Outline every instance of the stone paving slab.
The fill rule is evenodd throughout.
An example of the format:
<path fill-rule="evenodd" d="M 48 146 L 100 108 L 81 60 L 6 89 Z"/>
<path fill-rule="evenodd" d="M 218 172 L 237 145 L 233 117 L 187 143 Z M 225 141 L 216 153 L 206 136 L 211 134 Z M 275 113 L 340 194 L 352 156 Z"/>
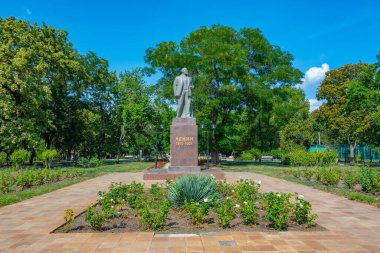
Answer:
<path fill-rule="evenodd" d="M 313 205 L 313 211 L 319 215 L 318 223 L 328 229 L 328 231 L 304 232 L 275 232 L 271 233 L 253 232 L 224 232 L 205 234 L 198 236 L 156 236 L 151 232 L 134 232 L 114 234 L 108 233 L 53 234 L 49 233 L 63 223 L 63 214 L 66 209 L 73 208 L 76 214 L 86 209 L 88 205 L 95 202 L 98 190 L 106 190 L 111 182 L 123 182 L 128 183 L 134 180 L 142 182 L 143 173 L 113 173 L 86 181 L 40 196 L 0 208 L 0 252 L 129 252 L 133 253 L 146 252 L 170 253 L 179 252 L 237 252 L 241 253 L 256 252 L 302 252 L 306 253 L 339 252 L 380 252 L 380 209 L 366 204 L 356 202 L 331 194 L 301 185 L 262 175 L 251 173 L 240 173 L 227 172 L 226 176 L 229 181 L 234 181 L 242 177 L 262 181 L 262 191 L 273 191 L 296 192 L 304 195 Z M 235 241 L 229 246 L 222 246 L 221 241 Z M 155 181 L 145 181 L 146 187 Z"/>

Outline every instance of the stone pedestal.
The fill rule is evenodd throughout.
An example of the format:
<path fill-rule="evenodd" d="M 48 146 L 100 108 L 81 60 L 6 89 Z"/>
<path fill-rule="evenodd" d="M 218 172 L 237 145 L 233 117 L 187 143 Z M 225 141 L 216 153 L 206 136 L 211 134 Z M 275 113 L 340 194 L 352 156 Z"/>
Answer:
<path fill-rule="evenodd" d="M 170 155 L 171 157 L 169 171 L 172 172 L 186 172 L 193 173 L 200 172 L 200 166 L 198 166 L 198 131 L 195 118 L 174 118 L 173 122 L 171 126 L 170 135 Z"/>

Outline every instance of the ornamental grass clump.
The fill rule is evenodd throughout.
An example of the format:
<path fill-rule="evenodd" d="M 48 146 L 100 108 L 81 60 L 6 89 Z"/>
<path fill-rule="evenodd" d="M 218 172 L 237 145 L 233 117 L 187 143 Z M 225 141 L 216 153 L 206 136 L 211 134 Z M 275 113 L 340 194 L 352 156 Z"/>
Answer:
<path fill-rule="evenodd" d="M 183 207 L 185 200 L 189 201 L 200 202 L 204 199 L 213 199 L 217 194 L 217 190 L 216 183 L 213 177 L 206 175 L 185 175 L 178 179 L 174 180 L 174 182 L 169 185 L 168 192 L 168 196 L 169 200 L 174 206 L 179 207 Z"/>

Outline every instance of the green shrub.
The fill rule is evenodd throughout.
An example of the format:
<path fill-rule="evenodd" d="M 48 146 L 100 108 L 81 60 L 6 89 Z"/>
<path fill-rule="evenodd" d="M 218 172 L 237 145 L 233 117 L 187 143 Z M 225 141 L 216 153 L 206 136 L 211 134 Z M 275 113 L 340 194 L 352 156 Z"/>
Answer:
<path fill-rule="evenodd" d="M 320 152 L 319 153 L 319 165 L 326 166 L 328 166 L 336 163 L 338 156 L 338 152 L 334 150 L 324 150 Z"/>
<path fill-rule="evenodd" d="M 12 176 L 12 172 L 9 170 L 4 170 L 0 171 L 0 192 L 3 193 L 7 193 L 12 191 L 12 187 L 14 186 L 16 181 L 15 179 L 16 178 Z"/>
<path fill-rule="evenodd" d="M 341 177 L 341 171 L 337 168 L 334 167 L 327 170 L 325 171 L 328 172 L 324 175 L 325 183 L 325 184 L 330 185 L 336 186 L 338 183 Z"/>
<path fill-rule="evenodd" d="M 311 181 L 315 173 L 316 172 L 312 169 L 306 169 L 308 168 L 302 170 L 302 175 L 307 181 Z"/>
<path fill-rule="evenodd" d="M 275 149 L 271 150 L 269 153 L 268 151 L 268 155 L 273 156 L 274 159 L 281 159 L 283 155 L 283 152 L 279 149 Z"/>
<path fill-rule="evenodd" d="M 311 214 L 311 205 L 309 201 L 304 200 L 302 195 L 296 197 L 296 201 L 294 209 L 295 218 L 298 224 L 307 224 L 307 227 L 311 227 L 314 225 L 314 221 L 318 216 L 315 214 Z"/>
<path fill-rule="evenodd" d="M 44 161 L 45 165 L 45 167 L 50 168 L 51 166 L 51 162 L 53 159 L 58 157 L 58 153 L 57 150 L 53 149 L 51 150 L 46 150 L 42 152 L 40 156 L 43 161 Z"/>
<path fill-rule="evenodd" d="M 236 214 L 236 207 L 239 207 L 239 205 L 235 206 L 230 198 L 228 199 L 227 199 L 223 202 L 219 204 L 219 205 L 216 209 L 217 217 L 222 227 L 225 228 L 230 227 L 230 222 L 235 218 Z"/>
<path fill-rule="evenodd" d="M 266 194 L 266 219 L 271 222 L 271 226 L 276 229 L 283 229 L 287 227 L 289 220 L 290 217 L 292 213 L 292 205 L 290 202 L 291 194 L 279 193 L 270 192 Z"/>
<path fill-rule="evenodd" d="M 322 184 L 336 186 L 338 183 L 341 177 L 341 172 L 338 168 L 332 167 L 334 168 L 329 168 L 323 167 L 316 170 L 316 180 L 322 183 Z"/>
<path fill-rule="evenodd" d="M 144 207 L 140 210 L 139 215 L 141 224 L 145 227 L 156 231 L 162 229 L 166 224 L 168 217 L 168 216 L 170 209 L 170 205 L 169 201 L 166 199 L 159 201 L 146 203 Z"/>
<path fill-rule="evenodd" d="M 169 199 L 171 203 L 175 206 L 179 207 L 183 206 L 185 200 L 189 201 L 200 202 L 205 198 L 209 199 L 213 199 L 214 196 L 216 196 L 217 192 L 216 182 L 215 182 L 214 178 L 208 175 L 204 175 L 186 175 L 179 178 L 169 185 L 168 194 Z"/>
<path fill-rule="evenodd" d="M 15 165 L 17 169 L 20 169 L 22 164 L 23 164 L 29 160 L 31 156 L 31 154 L 29 151 L 21 149 L 22 150 L 18 150 L 14 151 L 10 158 L 10 161 Z"/>
<path fill-rule="evenodd" d="M 76 162 L 76 166 L 80 167 L 85 168 L 97 167 L 104 164 L 105 162 L 105 160 L 103 159 L 98 159 L 95 157 L 94 157 L 90 159 L 82 157 L 80 157 Z"/>
<path fill-rule="evenodd" d="M 249 152 L 252 154 L 253 158 L 255 158 L 257 160 L 261 159 L 261 156 L 262 154 L 260 150 L 256 148 L 252 148 Z"/>
<path fill-rule="evenodd" d="M 0 152 L 0 165 L 5 163 L 6 162 L 7 154 L 4 152 Z"/>
<path fill-rule="evenodd" d="M 367 192 L 368 193 L 373 193 L 380 192 L 380 177 L 376 170 L 366 167 L 365 167 L 360 170 L 360 176 L 359 181 L 363 191 Z"/>
<path fill-rule="evenodd" d="M 236 195 L 236 199 L 237 199 L 239 204 L 242 205 L 244 201 L 256 201 L 258 198 L 258 194 L 259 188 L 260 186 L 253 181 L 252 180 L 248 180 L 240 179 L 236 184 L 235 191 Z"/>
<path fill-rule="evenodd" d="M 96 210 L 94 207 L 90 206 L 86 211 L 85 221 L 89 224 L 92 229 L 97 230 L 101 230 L 103 225 L 106 220 L 106 218 L 104 214 L 100 212 L 100 213 L 97 211 Z"/>
<path fill-rule="evenodd" d="M 305 165 L 308 166 L 315 166 L 319 164 L 319 162 L 321 155 L 320 157 L 320 152 L 316 151 L 313 151 L 308 153 L 306 158 L 307 160 Z"/>
<path fill-rule="evenodd" d="M 350 189 L 354 188 L 354 186 L 358 183 L 359 179 L 358 174 L 355 170 L 349 169 L 348 169 L 344 171 L 343 176 L 343 180 L 346 187 Z"/>
<path fill-rule="evenodd" d="M 192 223 L 198 227 L 202 225 L 207 217 L 209 210 L 209 205 L 204 201 L 200 203 L 199 202 L 189 201 L 185 200 L 184 206 L 186 211 L 190 216 Z"/>
<path fill-rule="evenodd" d="M 233 191 L 234 191 L 235 187 L 234 185 L 225 180 L 221 180 L 223 181 L 218 181 L 216 182 L 217 192 L 220 197 L 224 197 L 231 196 Z"/>
<path fill-rule="evenodd" d="M 241 155 L 239 156 L 239 160 L 253 160 L 253 156 L 254 157 L 252 153 L 249 151 L 243 151 Z"/>
<path fill-rule="evenodd" d="M 72 226 L 72 225 L 74 222 L 74 213 L 73 209 L 67 209 L 66 211 L 65 209 L 64 219 L 65 223 L 64 230 L 65 228 L 65 232 L 69 232 L 71 230 Z"/>
<path fill-rule="evenodd" d="M 243 223 L 247 225 L 253 224 L 257 222 L 259 220 L 259 216 L 258 212 L 256 208 L 256 204 L 254 201 L 250 200 L 246 201 L 244 201 L 241 206 L 241 214 L 243 219 Z"/>
<path fill-rule="evenodd" d="M 295 150 L 289 153 L 290 165 L 293 166 L 304 166 L 308 165 L 308 155 L 307 151 L 303 150 Z"/>

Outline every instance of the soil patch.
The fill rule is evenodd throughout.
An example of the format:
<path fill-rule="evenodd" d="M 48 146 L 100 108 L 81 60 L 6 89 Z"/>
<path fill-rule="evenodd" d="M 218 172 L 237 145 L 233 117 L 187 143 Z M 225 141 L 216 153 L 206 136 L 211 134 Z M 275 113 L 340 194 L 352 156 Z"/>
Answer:
<path fill-rule="evenodd" d="M 229 228 L 223 229 L 218 222 L 215 212 L 211 210 L 210 211 L 205 223 L 201 227 L 197 227 L 191 223 L 190 217 L 179 209 L 171 209 L 168 216 L 169 218 L 165 227 L 159 231 L 154 231 L 158 234 L 197 234 L 210 232 L 233 231 L 249 231 L 272 232 L 279 231 L 270 227 L 269 222 L 265 220 L 263 210 L 259 211 L 260 215 L 260 219 L 258 223 L 254 225 L 244 225 L 241 216 L 238 214 L 236 218 L 231 223 L 231 227 Z M 116 233 L 133 232 L 152 231 L 142 227 L 139 220 L 136 216 L 136 214 L 133 209 L 128 209 L 129 214 L 127 219 L 119 218 L 113 218 L 108 220 L 104 225 L 101 231 L 92 230 L 85 221 L 85 211 L 76 217 L 71 229 L 68 233 Z M 287 228 L 287 229 L 281 231 L 326 231 L 327 229 L 317 224 L 311 228 L 307 228 L 306 225 L 300 225 L 291 219 Z M 66 233 L 65 224 L 64 224 L 52 232 L 54 233 Z M 99 211 L 101 210 L 100 206 L 95 206 Z M 128 211 L 125 208 L 123 212 Z"/>

